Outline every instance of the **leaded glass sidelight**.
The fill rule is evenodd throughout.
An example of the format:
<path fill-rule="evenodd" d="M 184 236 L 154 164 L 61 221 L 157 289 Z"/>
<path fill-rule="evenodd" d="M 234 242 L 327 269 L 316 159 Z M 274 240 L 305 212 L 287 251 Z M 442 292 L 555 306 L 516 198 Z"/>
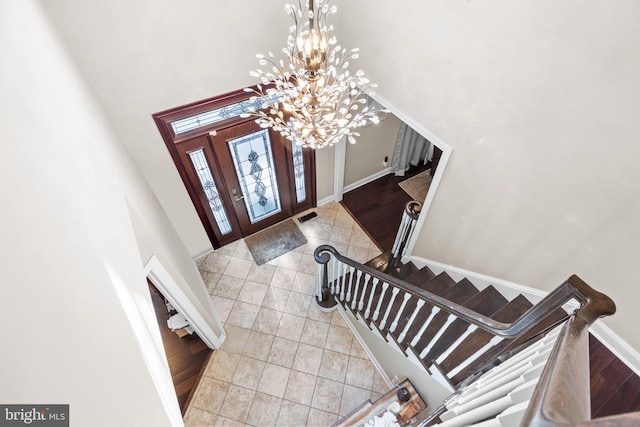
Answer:
<path fill-rule="evenodd" d="M 222 235 L 229 234 L 232 230 L 228 217 L 223 205 L 208 164 L 205 157 L 203 148 L 189 153 L 194 169 L 207 198 L 209 205 Z"/>
<path fill-rule="evenodd" d="M 304 158 L 301 146 L 292 141 L 292 150 L 294 170 L 295 184 L 297 200 L 298 203 L 303 203 L 306 199 L 305 171 L 304 168 Z"/>
<path fill-rule="evenodd" d="M 267 129 L 228 141 L 245 204 L 252 224 L 281 212 L 280 196 L 277 188 L 273 156 L 271 150 L 271 143 Z"/>

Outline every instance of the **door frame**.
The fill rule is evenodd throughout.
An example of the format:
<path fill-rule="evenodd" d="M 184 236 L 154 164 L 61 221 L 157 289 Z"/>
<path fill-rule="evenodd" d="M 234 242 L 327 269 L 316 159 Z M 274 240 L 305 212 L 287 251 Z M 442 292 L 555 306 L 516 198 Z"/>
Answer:
<path fill-rule="evenodd" d="M 177 147 L 179 143 L 201 136 L 212 137 L 219 131 L 232 127 L 248 120 L 239 116 L 229 118 L 219 123 L 207 126 L 202 126 L 190 131 L 176 135 L 171 124 L 179 120 L 242 102 L 248 100 L 252 94 L 242 89 L 152 114 L 152 116 L 175 165 L 208 237 L 214 249 L 218 249 L 222 246 L 219 238 L 208 218 L 207 209 L 199 196 L 200 189 L 194 187 L 183 164 Z M 316 181 L 316 165 L 315 150 L 306 149 L 311 154 L 305 157 L 305 178 L 309 185 L 307 199 L 304 203 L 299 205 L 300 209 L 307 209 L 317 206 Z M 290 147 L 285 147 L 286 152 L 290 153 Z M 285 140 L 288 146 L 289 140 Z M 289 189 L 295 191 L 294 187 Z"/>

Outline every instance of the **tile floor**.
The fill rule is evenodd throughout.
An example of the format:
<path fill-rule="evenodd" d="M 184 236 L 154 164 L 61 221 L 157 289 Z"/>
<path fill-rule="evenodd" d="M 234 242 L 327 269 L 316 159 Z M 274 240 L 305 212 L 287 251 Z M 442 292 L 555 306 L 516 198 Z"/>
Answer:
<path fill-rule="evenodd" d="M 199 259 L 197 263 L 220 319 L 224 323 L 227 337 L 220 350 L 215 351 L 196 390 L 184 419 L 187 426 L 328 426 L 367 399 L 374 400 L 389 389 L 338 312 L 328 313 L 320 312 L 312 298 L 318 268 L 312 253 L 319 244 L 332 244 L 339 252 L 363 263 L 381 252 L 339 204 L 332 203 L 316 209 L 318 217 L 298 225 L 309 243 L 261 266 L 257 266 L 243 241 L 237 241 Z"/>

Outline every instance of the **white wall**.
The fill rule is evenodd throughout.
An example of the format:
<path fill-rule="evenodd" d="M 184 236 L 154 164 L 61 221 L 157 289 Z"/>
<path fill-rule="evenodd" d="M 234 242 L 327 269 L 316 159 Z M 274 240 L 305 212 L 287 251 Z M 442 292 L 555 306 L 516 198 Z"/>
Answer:
<path fill-rule="evenodd" d="M 634 0 L 584 1 L 525 0 L 521 1 L 407 0 L 399 4 L 381 0 L 340 0 L 335 22 L 341 44 L 362 49 L 355 68 L 362 68 L 378 86 L 375 92 L 455 149 L 414 254 L 549 291 L 573 272 L 615 299 L 620 312 L 605 322 L 638 350 L 640 338 L 632 329 L 637 320 L 634 305 L 640 294 L 634 278 L 640 235 L 639 177 L 634 164 L 638 154 L 640 79 L 640 27 L 634 22 L 640 11 L 640 3 Z M 158 198 L 192 255 L 210 245 L 150 116 L 155 112 L 254 83 L 247 70 L 257 67 L 253 54 L 279 50 L 286 38 L 289 23 L 280 1 L 266 4 L 257 0 L 231 1 L 109 0 L 41 0 Z M 333 169 L 333 156 L 318 153 L 318 170 L 325 173 Z M 318 199 L 332 194 L 332 182 L 318 181 Z"/>
<path fill-rule="evenodd" d="M 455 149 L 413 254 L 549 291 L 574 272 L 616 301 L 618 313 L 604 322 L 639 351 L 640 337 L 635 329 L 640 288 L 636 285 L 637 263 L 640 256 L 640 170 L 636 165 L 640 152 L 640 120 L 640 29 L 636 19 L 640 14 L 640 3 L 634 0 L 594 1 L 559 1 L 543 0 L 478 2 L 462 0 L 406 1 L 399 5 L 380 0 L 340 2 L 341 25 L 349 25 L 349 42 L 362 50 L 359 64 L 378 85 L 377 93 Z"/>
<path fill-rule="evenodd" d="M 391 165 L 397 138 L 401 123 L 399 119 L 392 114 L 387 114 L 386 119 L 375 125 L 371 125 L 361 128 L 358 132 L 362 135 L 357 140 L 356 144 L 346 144 L 346 164 L 344 185 L 347 186 L 361 180 L 373 175 L 383 170 Z M 383 166 L 383 159 L 388 156 L 388 166 Z"/>
<path fill-rule="evenodd" d="M 254 54 L 271 52 L 278 53 L 286 41 L 289 23 L 284 8 L 285 0 L 273 2 L 273 8 L 264 8 L 264 1 L 250 0 L 241 2 L 200 0 L 181 2 L 170 0 L 110 0 L 106 1 L 42 0 L 43 4 L 84 73 L 87 77 L 127 147 L 131 152 L 188 249 L 192 255 L 201 253 L 211 245 L 151 116 L 157 112 L 245 87 L 256 83 L 248 71 L 260 67 Z"/>
<path fill-rule="evenodd" d="M 181 420 L 175 396 L 167 401 L 164 392 L 173 390 L 142 264 L 151 253 L 156 255 L 213 328 L 216 319 L 203 286 L 189 254 L 105 114 L 38 5 L 31 0 L 0 0 L 0 94 L 0 127 L 2 134 L 0 157 L 2 208 L 0 212 L 0 263 L 3 330 L 0 357 L 0 401 L 4 403 L 69 403 L 72 425 L 167 425 Z M 136 235 L 129 210 L 143 223 L 147 232 Z"/>

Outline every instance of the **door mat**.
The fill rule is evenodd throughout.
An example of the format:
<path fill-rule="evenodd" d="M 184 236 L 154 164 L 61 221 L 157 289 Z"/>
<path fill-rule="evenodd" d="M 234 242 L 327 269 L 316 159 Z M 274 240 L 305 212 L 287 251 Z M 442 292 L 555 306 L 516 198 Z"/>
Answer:
<path fill-rule="evenodd" d="M 427 170 L 412 177 L 400 182 L 398 185 L 410 196 L 415 200 L 422 203 L 426 199 L 426 195 L 430 186 L 432 179 L 430 175 L 430 170 Z"/>
<path fill-rule="evenodd" d="M 261 265 L 308 242 L 298 227 L 292 219 L 288 219 L 276 225 L 245 238 L 244 240 L 257 265 Z"/>

